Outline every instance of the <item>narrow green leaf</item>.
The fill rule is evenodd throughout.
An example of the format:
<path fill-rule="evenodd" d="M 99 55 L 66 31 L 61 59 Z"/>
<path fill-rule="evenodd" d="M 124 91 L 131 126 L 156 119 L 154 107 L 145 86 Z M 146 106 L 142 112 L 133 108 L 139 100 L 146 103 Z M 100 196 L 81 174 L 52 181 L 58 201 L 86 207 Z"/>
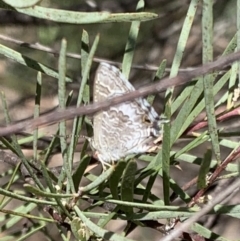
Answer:
<path fill-rule="evenodd" d="M 42 184 L 35 173 L 34 172 L 28 161 L 24 155 L 20 146 L 18 143 L 16 135 L 12 135 L 11 138 L 11 143 L 6 140 L 7 139 L 1 138 L 1 139 L 4 144 L 9 147 L 9 149 L 13 151 L 20 159 L 27 170 L 29 174 L 33 179 L 36 185 L 42 189 L 44 189 L 43 185 Z M 11 121 L 9 113 L 5 96 L 4 92 L 1 92 L 0 90 L 0 96 L 3 106 L 3 110 L 7 125 L 8 124 L 11 122 Z"/>
<path fill-rule="evenodd" d="M 66 137 L 66 121 L 64 120 L 59 123 L 60 143 L 61 148 L 61 152 L 63 159 L 63 168 L 59 177 L 58 184 L 61 190 L 66 174 L 68 180 L 67 184 L 67 188 L 66 192 L 70 194 L 70 191 L 75 194 L 74 183 L 73 185 L 72 174 L 72 164 L 70 159 L 69 161 L 67 149 L 68 147 Z M 66 59 L 67 41 L 63 38 L 61 45 L 60 53 L 59 58 L 59 65 L 58 63 L 59 74 L 58 91 L 59 107 L 61 109 L 65 109 L 66 107 L 66 84 L 65 80 L 66 72 Z"/>
<path fill-rule="evenodd" d="M 91 183 L 84 187 L 80 187 L 79 191 L 83 193 L 88 192 L 99 186 L 99 185 L 108 179 L 112 174 L 114 170 L 114 166 L 112 166 L 107 170 L 105 171 L 97 178 Z"/>
<path fill-rule="evenodd" d="M 52 193 L 44 191 L 40 191 L 42 190 L 35 188 L 37 187 L 32 186 L 29 184 L 24 184 L 24 186 L 26 189 L 27 190 L 31 193 L 33 193 L 37 195 L 37 196 L 53 198 L 70 198 L 68 197 L 72 198 L 73 196 L 73 194 L 68 194 Z"/>
<path fill-rule="evenodd" d="M 113 22 L 123 22 L 140 21 L 147 21 L 152 20 L 158 18 L 158 14 L 147 12 L 141 12 L 137 13 L 135 12 L 133 13 L 117 13 L 109 15 L 108 18 L 103 20 L 102 22 L 106 23 Z"/>
<path fill-rule="evenodd" d="M 97 225 L 93 223 L 90 219 L 85 216 L 77 206 L 75 206 L 74 209 L 78 215 L 78 216 L 93 233 L 97 234 L 97 236 L 102 237 L 104 237 L 104 239 L 112 241 L 134 241 L 134 240 L 126 238 L 116 233 L 111 232 L 107 230 L 105 230 L 101 228 Z"/>
<path fill-rule="evenodd" d="M 220 153 L 220 148 L 218 138 L 217 125 L 216 121 L 214 105 L 213 82 L 215 78 L 215 74 L 209 74 L 205 76 L 204 76 L 203 80 L 204 90 L 205 105 L 207 115 L 208 127 L 214 153 L 219 164 L 220 164 L 221 160 Z M 203 3 L 202 29 L 203 49 L 203 63 L 207 63 L 212 61 L 213 59 L 213 45 L 212 47 L 213 38 L 212 33 L 213 35 L 213 1 L 211 0 L 204 0 Z"/>
<path fill-rule="evenodd" d="M 58 73 L 45 65 L 38 62 L 20 53 L 5 46 L 0 44 L 0 53 L 8 58 L 13 60 L 23 65 L 41 72 L 46 74 L 57 79 L 59 78 L 59 77 Z M 68 82 L 72 82 L 71 78 L 67 77 L 66 76 L 66 81 Z"/>
<path fill-rule="evenodd" d="M 90 162 L 91 158 L 92 157 L 87 156 L 84 156 L 81 160 L 77 168 L 74 173 L 72 179 L 73 177 L 74 187 L 75 185 L 75 190 L 78 190 L 80 182 L 86 169 Z"/>
<path fill-rule="evenodd" d="M 199 0 L 191 0 L 190 4 L 189 5 L 188 11 L 185 18 L 178 42 L 176 51 L 172 65 L 171 71 L 170 73 L 170 77 L 173 77 L 177 75 L 182 59 L 187 42 L 190 32 L 194 18 L 196 13 Z"/>
<path fill-rule="evenodd" d="M 131 25 L 129 34 L 125 49 L 124 58 L 123 56 L 122 72 L 127 79 L 129 78 L 129 74 L 130 72 L 133 59 L 134 52 L 136 45 L 138 35 L 140 28 L 141 21 L 133 21 Z M 137 6 L 136 10 L 139 11 L 143 9 L 144 7 L 144 1 L 142 0 L 140 0 L 137 5 Z"/>
<path fill-rule="evenodd" d="M 212 151 L 208 149 L 205 154 L 201 164 L 198 176 L 197 185 L 198 189 L 205 188 L 207 185 L 207 175 L 209 172 L 209 170 L 212 158 Z"/>
<path fill-rule="evenodd" d="M 203 143 L 209 140 L 209 135 L 208 137 L 207 132 L 203 132 L 202 134 L 186 145 L 180 150 L 176 152 L 175 157 L 176 158 L 177 158 L 181 155 L 188 152 L 196 147 L 197 147 Z"/>
<path fill-rule="evenodd" d="M 50 20 L 56 22 L 62 23 L 83 24 L 101 23 L 114 22 L 120 22 L 143 21 L 147 21 L 158 18 L 158 14 L 146 12 L 134 13 L 118 13 L 112 14 L 108 12 L 77 12 L 57 9 L 41 7 L 42 6 L 36 6 L 28 8 L 13 8 L 6 4 L 0 2 L 0 7 L 10 10 L 14 10 L 21 13 L 31 16 L 44 19 Z"/>
<path fill-rule="evenodd" d="M 151 191 L 155 182 L 157 177 L 158 177 L 158 171 L 155 171 L 155 172 L 151 174 L 148 181 L 145 189 L 144 194 L 142 197 L 142 200 L 144 203 L 147 202 L 148 199 L 151 193 Z"/>
<path fill-rule="evenodd" d="M 231 69 L 231 74 L 228 87 L 228 90 L 226 91 L 227 95 L 227 108 L 228 110 L 233 107 L 233 92 L 230 90 L 233 90 L 235 88 L 237 80 L 238 68 L 238 62 L 236 62 L 232 64 Z M 218 101 L 218 103 L 222 103 L 219 101 L 223 101 L 222 98 Z"/>
<path fill-rule="evenodd" d="M 195 223 L 191 225 L 191 229 L 195 232 L 199 234 L 200 236 L 205 238 L 209 238 L 213 240 L 224 241 L 230 241 L 230 240 L 220 236 L 220 235 L 217 234 L 203 226 L 195 222 Z"/>
<path fill-rule="evenodd" d="M 7 4 L 8 4 L 14 8 L 25 8 L 32 7 L 41 1 L 42 0 L 1 0 L 4 2 Z"/>
<path fill-rule="evenodd" d="M 41 99 L 42 81 L 42 76 L 41 72 L 38 72 L 37 77 L 36 89 L 35 94 L 35 99 L 34 114 L 34 118 L 39 117 L 40 113 L 40 105 Z M 33 159 L 36 160 L 37 160 L 37 145 L 38 133 L 38 129 L 35 129 L 33 133 Z"/>
<path fill-rule="evenodd" d="M 16 199 L 27 202 L 28 203 L 35 203 L 39 205 L 41 204 L 45 205 L 49 205 L 56 206 L 57 204 L 56 202 L 52 202 L 38 199 L 31 198 L 24 195 L 25 196 L 11 192 L 4 189 L 0 188 L 0 194 Z"/>
<path fill-rule="evenodd" d="M 134 186 L 135 178 L 137 167 L 136 161 L 133 159 L 131 159 L 128 163 L 124 172 L 121 184 L 121 198 L 123 201 L 127 201 L 132 202 L 133 200 L 134 190 Z M 133 212 L 133 208 L 129 207 L 124 207 L 124 211 L 129 214 L 132 214 Z"/>
<path fill-rule="evenodd" d="M 81 53 L 83 54 L 84 58 L 81 62 L 82 72 L 82 79 L 78 94 L 77 105 L 78 107 L 82 103 L 84 95 L 85 95 L 87 89 L 89 92 L 89 88 L 87 87 L 86 86 L 89 79 L 89 74 L 94 56 L 99 42 L 99 35 L 96 36 L 93 43 L 92 47 L 89 53 L 88 54 L 89 37 L 86 31 L 83 31 L 82 36 L 82 43 Z M 71 161 L 73 160 L 74 152 L 75 149 L 77 144 L 79 134 L 83 124 L 84 118 L 82 117 L 77 117 L 75 118 L 74 118 L 72 130 L 72 135 L 69 150 L 69 157 Z M 90 94 L 88 91 L 88 102 Z"/>
<path fill-rule="evenodd" d="M 58 9 L 48 8 L 43 7 L 39 6 L 35 6 L 34 8 L 25 8 L 23 9 L 19 8 L 15 8 L 15 11 L 31 16 L 43 19 L 49 20 L 60 23 L 82 24 L 90 24 L 95 23 L 102 22 L 105 20 L 109 19 L 109 18 L 111 14 L 108 12 L 77 12 Z"/>
<path fill-rule="evenodd" d="M 166 59 L 162 60 L 161 64 L 160 64 L 156 73 L 153 81 L 156 81 L 162 78 L 164 75 L 167 61 L 165 60 Z M 155 95 L 150 95 L 147 97 L 147 101 L 152 105 L 154 102 Z"/>
<path fill-rule="evenodd" d="M 206 101 L 202 100 L 197 104 L 193 110 L 192 111 L 192 107 L 193 109 L 192 102 L 195 103 L 197 102 L 196 96 L 198 98 L 202 92 L 203 90 L 203 86 L 202 82 L 198 82 L 195 86 L 199 88 L 194 88 L 188 100 L 184 105 L 175 121 L 173 121 L 177 123 L 177 125 L 174 124 L 172 127 L 171 134 L 172 141 L 174 141 L 174 135 L 176 139 L 186 130 L 189 125 L 193 123 L 193 121 L 205 107 L 205 102 Z M 230 71 L 229 71 L 223 75 L 214 86 L 213 91 L 213 95 L 216 95 L 221 89 L 228 80 L 230 75 Z M 178 128 L 181 128 L 180 133 L 176 134 Z"/>
<path fill-rule="evenodd" d="M 194 87 L 188 98 L 188 101 L 185 102 L 176 118 L 173 123 L 172 125 L 171 134 L 171 146 L 189 125 L 192 123 L 192 119 L 188 121 L 188 117 L 196 103 L 199 97 L 203 91 L 203 86 L 202 81 L 200 78 L 199 80 Z"/>
<path fill-rule="evenodd" d="M 0 231 L 1 233 L 5 231 L 6 230 L 8 230 L 16 225 L 21 220 L 22 216 L 26 215 L 30 212 L 32 212 L 34 208 L 36 208 L 37 205 L 34 203 L 29 203 L 25 205 L 17 207 L 9 211 L 12 211 L 16 213 L 22 214 L 20 215 L 14 215 L 9 218 L 6 222 L 5 225 L 0 226 Z M 4 221 L 2 220 L 0 220 L 0 221 Z"/>
<path fill-rule="evenodd" d="M 164 201 L 165 205 L 169 205 L 170 203 L 169 196 L 170 198 L 170 182 L 169 184 L 170 176 L 170 148 L 171 150 L 170 141 L 171 141 L 170 134 L 171 127 L 170 123 L 165 123 L 163 128 L 163 132 L 162 151 L 162 175 L 163 185 Z M 168 102 L 165 107 L 165 115 L 167 119 L 169 119 L 171 115 L 171 107 Z"/>
<path fill-rule="evenodd" d="M 118 193 L 119 193 L 118 189 L 120 181 L 120 179 L 122 175 L 127 163 L 123 160 L 120 160 L 117 164 L 117 165 L 109 180 L 109 187 L 111 191 L 111 193 L 114 199 L 119 199 Z"/>

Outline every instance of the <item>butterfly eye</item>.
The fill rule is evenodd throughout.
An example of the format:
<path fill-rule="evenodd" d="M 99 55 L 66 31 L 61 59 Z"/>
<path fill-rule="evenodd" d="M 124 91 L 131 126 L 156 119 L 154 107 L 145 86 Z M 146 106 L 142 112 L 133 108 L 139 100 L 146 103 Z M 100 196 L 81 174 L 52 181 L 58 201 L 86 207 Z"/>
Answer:
<path fill-rule="evenodd" d="M 151 121 L 148 116 L 149 115 L 144 115 L 143 118 L 143 122 L 147 123 L 151 123 Z"/>

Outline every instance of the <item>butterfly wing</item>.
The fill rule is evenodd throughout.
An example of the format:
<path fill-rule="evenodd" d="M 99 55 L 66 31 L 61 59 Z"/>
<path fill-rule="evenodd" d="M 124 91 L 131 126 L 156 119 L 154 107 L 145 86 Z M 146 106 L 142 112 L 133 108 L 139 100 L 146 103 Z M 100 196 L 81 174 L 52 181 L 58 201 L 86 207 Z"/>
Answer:
<path fill-rule="evenodd" d="M 161 133 L 159 125 L 160 123 L 160 119 L 155 111 L 144 98 L 138 98 L 133 101 L 128 101 L 115 106 L 110 107 L 107 111 L 98 112 L 94 117 L 93 124 L 94 130 L 93 147 L 96 149 L 99 160 L 103 162 L 109 162 L 117 160 L 130 154 L 147 152 L 150 148 L 154 146 L 154 137 L 158 137 Z M 136 90 L 117 68 L 105 63 L 101 63 L 96 73 L 94 84 L 94 102 L 99 102 Z"/>

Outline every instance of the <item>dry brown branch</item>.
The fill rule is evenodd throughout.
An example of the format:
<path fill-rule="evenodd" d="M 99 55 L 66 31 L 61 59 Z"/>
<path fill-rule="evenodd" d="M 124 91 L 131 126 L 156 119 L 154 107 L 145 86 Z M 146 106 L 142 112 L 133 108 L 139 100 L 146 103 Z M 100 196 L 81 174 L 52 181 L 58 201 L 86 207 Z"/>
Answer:
<path fill-rule="evenodd" d="M 4 136 L 23 131 L 36 129 L 38 127 L 55 123 L 59 121 L 64 120 L 72 119 L 78 116 L 86 115 L 90 115 L 99 111 L 107 110 L 111 106 L 113 106 L 123 102 L 132 100 L 139 97 L 143 97 L 150 94 L 162 92 L 171 86 L 178 86 L 190 81 L 193 78 L 209 73 L 213 71 L 220 70 L 225 67 L 229 65 L 240 58 L 240 51 L 236 52 L 228 55 L 229 56 L 222 57 L 213 62 L 206 64 L 186 73 L 182 73 L 175 77 L 171 78 L 165 78 L 158 82 L 131 92 L 118 97 L 113 98 L 106 101 L 101 102 L 92 104 L 85 106 L 67 108 L 66 110 L 56 110 L 49 114 L 43 115 L 39 117 L 32 120 L 25 121 L 5 127 L 0 127 L 0 136 Z"/>
<path fill-rule="evenodd" d="M 221 202 L 227 197 L 231 194 L 235 192 L 236 189 L 239 189 L 240 181 L 238 178 L 237 180 L 232 183 L 227 189 L 223 190 L 222 190 L 217 194 L 215 199 L 210 202 L 210 203 L 203 207 L 200 211 L 195 214 L 190 218 L 183 223 L 182 223 L 176 228 L 168 235 L 160 240 L 163 241 L 170 241 L 174 240 L 179 237 L 182 233 L 182 232 L 187 230 L 190 226 L 191 225 L 198 221 L 198 220 L 206 214 L 210 212 L 213 208 L 213 207 Z"/>

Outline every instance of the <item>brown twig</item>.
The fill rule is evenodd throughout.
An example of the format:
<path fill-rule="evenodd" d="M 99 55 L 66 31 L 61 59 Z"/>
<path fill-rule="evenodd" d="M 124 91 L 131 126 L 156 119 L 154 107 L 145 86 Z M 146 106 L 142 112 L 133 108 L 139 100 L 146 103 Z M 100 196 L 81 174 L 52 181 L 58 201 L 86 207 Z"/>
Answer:
<path fill-rule="evenodd" d="M 232 162 L 237 159 L 240 155 L 240 147 L 239 147 L 231 153 L 215 170 L 208 181 L 208 185 L 207 187 L 200 190 L 197 193 L 189 204 L 189 207 L 193 206 L 194 204 L 198 202 L 199 198 L 203 196 L 204 194 L 212 184 L 215 181 L 222 171 L 224 171 L 228 164 Z"/>
<path fill-rule="evenodd" d="M 37 50 L 51 54 L 58 56 L 59 56 L 59 51 L 54 50 L 54 49 L 42 44 L 38 43 L 28 43 L 21 40 L 16 39 L 2 34 L 0 34 L 0 39 L 4 41 L 10 42 L 18 45 L 22 47 L 24 47 Z M 152 71 L 156 71 L 158 70 L 158 66 L 150 65 L 151 64 L 138 65 L 134 64 L 133 63 L 132 68 L 137 69 Z M 116 65 L 120 68 L 122 64 L 121 63 L 116 61 L 112 61 L 105 59 L 97 57 L 95 57 L 94 56 L 93 61 L 98 63 L 103 62 L 104 62 L 108 63 L 112 65 Z M 69 52 L 65 55 L 68 57 L 76 59 L 81 59 L 81 55 L 80 54 L 72 53 Z M 182 73 L 188 72 L 196 68 L 186 68 L 184 69 L 179 69 L 179 72 L 184 72 Z M 170 72 L 171 70 L 170 68 L 166 68 L 165 70 L 166 72 Z"/>
<path fill-rule="evenodd" d="M 46 115 L 41 116 L 32 120 L 25 121 L 5 127 L 0 127 L 0 136 L 8 135 L 22 131 L 28 130 L 32 130 L 42 126 L 52 124 L 62 120 L 72 119 L 77 116 L 88 115 L 95 113 L 99 111 L 107 110 L 111 106 L 113 106 L 123 102 L 132 100 L 139 97 L 143 97 L 147 95 L 160 92 L 166 90 L 170 86 L 176 86 L 181 85 L 185 83 L 198 76 L 206 74 L 216 70 L 219 70 L 229 65 L 240 58 L 240 51 L 220 58 L 214 62 L 209 63 L 195 69 L 187 73 L 181 74 L 175 77 L 171 78 L 165 78 L 158 82 L 123 95 L 118 97 L 113 98 L 106 101 L 100 102 L 85 106 L 77 107 L 79 108 L 72 107 L 65 110 L 58 110 Z"/>
<path fill-rule="evenodd" d="M 233 117 L 238 116 L 240 115 L 240 107 L 238 107 L 234 109 L 229 111 L 229 112 L 222 114 L 221 115 L 217 117 L 217 121 L 220 122 L 224 121 L 225 120 Z M 189 127 L 185 132 L 186 135 L 191 135 L 193 131 L 194 132 L 195 132 L 207 126 L 208 124 L 207 120 L 199 122 L 198 123 L 194 125 Z"/>
<path fill-rule="evenodd" d="M 183 223 L 182 223 L 168 235 L 160 240 L 161 241 L 171 241 L 179 237 L 182 233 L 182 232 L 187 230 L 190 226 L 191 225 L 198 221 L 202 216 L 210 212 L 213 208 L 213 207 L 221 202 L 227 197 L 231 194 L 238 188 L 239 188 L 240 182 L 240 180 L 238 179 L 233 183 L 230 186 L 224 190 L 222 190 L 216 195 L 215 199 L 205 206 L 198 212 L 191 217 Z"/>

